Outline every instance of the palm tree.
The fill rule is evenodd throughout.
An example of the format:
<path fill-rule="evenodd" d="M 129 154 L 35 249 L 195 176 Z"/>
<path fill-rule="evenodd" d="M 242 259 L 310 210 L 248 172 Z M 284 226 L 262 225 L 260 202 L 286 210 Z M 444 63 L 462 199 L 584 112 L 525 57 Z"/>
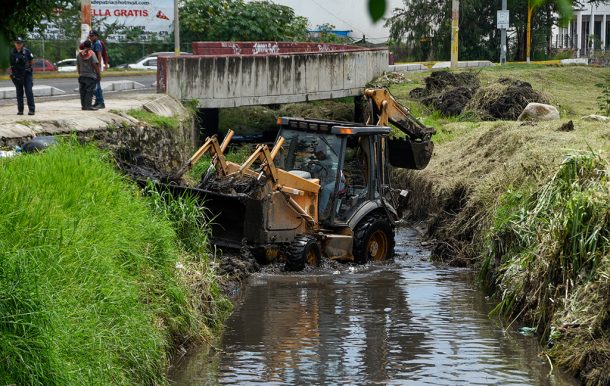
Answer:
<path fill-rule="evenodd" d="M 526 60 L 528 64 L 530 62 L 531 38 L 531 19 L 532 15 L 536 8 L 548 2 L 556 3 L 561 15 L 561 19 L 565 21 L 571 19 L 572 9 L 572 1 L 568 0 L 528 0 L 527 18 L 526 39 Z"/>

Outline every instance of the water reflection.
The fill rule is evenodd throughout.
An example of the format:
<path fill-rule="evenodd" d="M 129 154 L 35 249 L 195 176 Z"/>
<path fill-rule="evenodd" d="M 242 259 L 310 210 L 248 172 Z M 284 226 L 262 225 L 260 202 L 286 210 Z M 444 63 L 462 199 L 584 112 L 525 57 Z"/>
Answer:
<path fill-rule="evenodd" d="M 229 320 L 223 338 L 221 350 L 212 354 L 204 348 L 185 359 L 171 374 L 176 384 L 404 384 L 571 384 L 570 380 L 557 374 L 550 377 L 544 360 L 535 356 L 539 349 L 534 340 L 503 331 L 502 326 L 487 318 L 488 306 L 482 294 L 469 285 L 470 274 L 464 270 L 436 267 L 427 261 L 427 252 L 419 247 L 413 230 L 401 230 L 397 250 L 399 256 L 393 264 L 364 268 L 355 272 L 348 269 L 335 276 L 331 271 L 305 275 L 260 275 L 252 278 L 242 301 Z"/>

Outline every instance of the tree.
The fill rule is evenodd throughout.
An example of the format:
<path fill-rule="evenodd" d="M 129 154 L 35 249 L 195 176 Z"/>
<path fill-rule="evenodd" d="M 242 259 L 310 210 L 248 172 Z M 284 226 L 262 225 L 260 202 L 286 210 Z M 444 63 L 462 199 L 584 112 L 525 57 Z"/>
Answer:
<path fill-rule="evenodd" d="M 528 64 L 530 62 L 531 40 L 531 21 L 532 15 L 535 10 L 541 6 L 546 3 L 554 3 L 558 6 L 558 10 L 560 11 L 562 20 L 567 20 L 571 17 L 572 11 L 573 1 L 567 0 L 528 0 L 527 8 L 526 45 L 526 60 Z"/>
<path fill-rule="evenodd" d="M 217 40 L 226 41 L 279 40 L 295 41 L 305 39 L 307 32 L 307 19 L 296 15 L 292 8 L 267 1 L 255 1 L 246 3 L 242 0 L 185 0 L 181 11 L 181 23 L 184 33 L 181 29 L 181 35 L 195 40 L 212 41 Z"/>
<path fill-rule="evenodd" d="M 51 20 L 56 16 L 58 10 L 66 9 L 72 7 L 80 7 L 80 1 L 76 0 L 15 0 L 6 2 L 0 8 L 0 68 L 6 68 L 8 65 L 8 55 L 5 54 L 10 46 L 11 40 L 18 36 L 25 36 L 28 31 L 32 31 L 35 27 L 39 26 L 40 21 L 44 19 Z"/>
<path fill-rule="evenodd" d="M 339 43 L 343 44 L 348 43 L 352 40 L 345 36 L 339 36 L 333 32 L 335 30 L 336 26 L 332 24 L 328 23 L 323 23 L 325 24 L 317 25 L 316 29 L 318 33 L 318 37 L 312 40 L 324 43 L 332 43 L 339 44 Z"/>
<path fill-rule="evenodd" d="M 390 35 L 393 42 L 397 45 L 406 44 L 408 55 L 417 60 L 440 59 L 448 59 L 451 39 L 451 1 L 447 0 L 436 1 L 430 0 L 405 0 L 403 8 L 394 9 L 393 14 L 386 22 L 386 26 L 390 26 Z M 495 26 L 497 6 L 494 2 L 479 0 L 461 0 L 459 45 L 460 57 L 466 59 L 488 59 L 493 60 L 497 55 L 499 43 L 499 34 Z"/>

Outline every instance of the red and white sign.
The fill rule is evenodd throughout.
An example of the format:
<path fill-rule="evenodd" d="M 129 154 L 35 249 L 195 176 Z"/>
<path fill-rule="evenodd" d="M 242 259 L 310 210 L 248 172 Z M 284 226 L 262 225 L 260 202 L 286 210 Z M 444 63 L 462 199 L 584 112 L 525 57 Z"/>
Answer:
<path fill-rule="evenodd" d="M 108 25 L 114 23 L 128 27 L 141 28 L 146 32 L 158 33 L 162 36 L 171 34 L 174 15 L 174 0 L 91 0 L 92 16 L 94 25 L 98 25 L 102 23 Z"/>

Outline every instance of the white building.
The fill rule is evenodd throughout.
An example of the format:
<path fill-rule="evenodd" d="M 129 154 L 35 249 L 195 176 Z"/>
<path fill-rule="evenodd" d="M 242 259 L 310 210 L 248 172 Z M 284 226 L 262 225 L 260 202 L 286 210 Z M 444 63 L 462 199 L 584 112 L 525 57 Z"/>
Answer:
<path fill-rule="evenodd" d="M 310 29 L 316 29 L 317 26 L 328 23 L 334 25 L 337 30 L 350 30 L 349 37 L 353 38 L 357 40 L 365 36 L 366 40 L 373 43 L 383 43 L 387 41 L 389 37 L 389 28 L 384 27 L 385 22 L 383 19 L 373 24 L 368 11 L 368 0 L 310 0 L 306 1 L 300 0 L 273 0 L 275 3 L 288 6 L 294 9 L 296 14 L 308 18 L 310 25 Z M 405 6 L 403 0 L 386 0 L 386 11 L 383 18 L 389 18 L 392 14 L 393 8 L 401 8 Z"/>
<path fill-rule="evenodd" d="M 610 49 L 610 4 L 601 4 L 596 6 L 592 4 L 586 4 L 583 8 L 575 9 L 572 21 L 567 27 L 560 27 L 556 42 L 556 48 L 572 49 L 576 50 L 577 57 L 583 56 L 587 56 L 591 50 L 603 50 Z"/>

